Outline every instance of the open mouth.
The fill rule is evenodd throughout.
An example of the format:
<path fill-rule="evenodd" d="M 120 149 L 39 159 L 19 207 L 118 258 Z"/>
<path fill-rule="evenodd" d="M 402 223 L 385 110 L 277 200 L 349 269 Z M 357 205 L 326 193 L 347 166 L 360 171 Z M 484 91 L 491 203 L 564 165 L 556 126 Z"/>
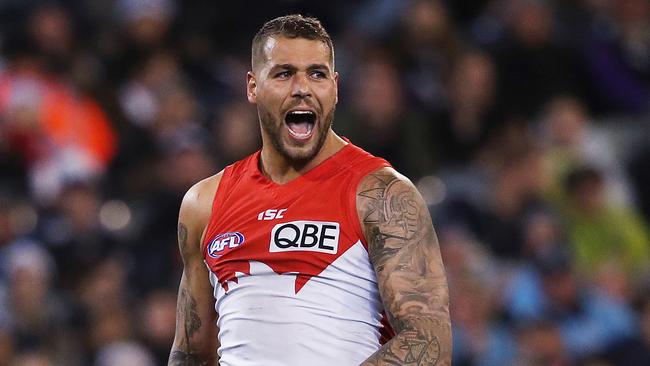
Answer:
<path fill-rule="evenodd" d="M 285 117 L 285 122 L 287 126 L 290 133 L 294 138 L 302 140 L 307 139 L 312 135 L 316 121 L 316 115 L 313 111 L 305 110 L 295 110 L 287 113 Z"/>

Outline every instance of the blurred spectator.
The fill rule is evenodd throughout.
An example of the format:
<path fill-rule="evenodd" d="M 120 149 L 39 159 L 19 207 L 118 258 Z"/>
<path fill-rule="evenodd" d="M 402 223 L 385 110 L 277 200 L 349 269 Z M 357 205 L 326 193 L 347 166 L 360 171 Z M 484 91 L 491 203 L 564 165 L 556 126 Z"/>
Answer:
<path fill-rule="evenodd" d="M 55 206 L 42 218 L 38 236 L 49 246 L 60 272 L 60 285 L 64 288 L 70 290 L 75 288 L 83 276 L 90 272 L 93 267 L 114 250 L 116 245 L 115 241 L 106 228 L 101 225 L 99 213 L 102 201 L 97 188 L 90 184 L 78 182 L 70 182 L 64 188 Z"/>
<path fill-rule="evenodd" d="M 127 283 L 127 264 L 124 258 L 113 256 L 105 259 L 99 263 L 81 280 L 76 293 L 79 302 L 78 306 L 83 315 L 85 334 L 81 341 L 85 351 L 85 364 L 89 364 L 92 359 L 106 347 L 112 344 L 128 340 L 135 336 L 135 326 L 134 321 L 136 314 L 130 311 L 132 298 Z"/>
<path fill-rule="evenodd" d="M 64 181 L 71 178 L 88 179 L 103 173 L 114 153 L 115 145 L 115 134 L 104 113 L 94 101 L 85 96 L 77 95 L 58 80 L 49 76 L 42 71 L 38 59 L 28 54 L 21 54 L 15 57 L 9 68 L 0 74 L 0 114 L 2 118 L 3 129 L 11 150 L 17 151 L 28 168 L 33 194 L 43 203 L 50 203 L 60 191 Z"/>
<path fill-rule="evenodd" d="M 566 212 L 567 225 L 578 269 L 581 273 L 593 278 L 594 274 L 603 266 L 613 262 L 624 268 L 629 278 L 634 278 L 647 268 L 650 258 L 650 240 L 648 228 L 639 216 L 633 211 L 608 204 L 604 196 L 604 182 L 602 174 L 596 169 L 589 167 L 582 167 L 569 172 L 566 178 L 565 187 L 568 198 Z"/>
<path fill-rule="evenodd" d="M 46 354 L 39 352 L 30 351 L 18 354 L 8 366 L 54 366 L 55 364 Z"/>
<path fill-rule="evenodd" d="M 487 253 L 470 241 L 467 234 L 457 228 L 447 228 L 440 232 L 442 254 L 446 264 L 450 286 L 450 310 L 455 321 L 453 325 L 453 365 L 501 365 L 512 364 L 515 352 L 515 343 L 511 333 L 497 318 L 500 312 L 498 307 L 499 279 L 493 263 Z"/>
<path fill-rule="evenodd" d="M 119 100 L 128 120 L 132 125 L 127 129 L 128 134 L 127 138 L 135 143 L 122 145 L 122 149 L 113 168 L 119 180 L 117 184 L 131 194 L 136 195 L 148 194 L 158 183 L 159 176 L 158 167 L 166 156 L 176 156 L 178 151 L 193 150 L 203 150 L 210 141 L 207 139 L 208 133 L 201 122 L 202 116 L 200 106 L 195 96 L 189 88 L 187 77 L 182 71 L 177 57 L 168 51 L 156 51 L 124 85 L 120 92 Z M 196 177 L 180 176 L 176 174 L 173 178 L 190 180 Z M 202 174 L 202 179 L 210 174 Z"/>
<path fill-rule="evenodd" d="M 632 200 L 630 185 L 624 172 L 623 157 L 618 153 L 610 135 L 603 129 L 593 124 L 584 105 L 576 98 L 565 96 L 559 96 L 551 100 L 546 106 L 541 119 L 541 137 L 544 142 L 545 153 L 551 170 L 554 199 L 561 201 L 566 198 L 561 195 L 562 182 L 568 172 L 577 166 L 589 165 L 597 168 L 605 174 L 605 191 L 607 202 L 620 206 L 629 206 Z"/>
<path fill-rule="evenodd" d="M 156 360 L 155 364 L 159 365 L 167 362 L 169 355 L 169 345 L 173 342 L 175 325 L 177 295 L 172 291 L 164 290 L 160 290 L 149 293 L 144 301 L 144 306 L 141 311 L 142 322 L 140 322 L 140 332 L 144 343 L 152 353 Z"/>
<path fill-rule="evenodd" d="M 595 290 L 603 292 L 604 295 L 625 303 L 633 303 L 634 287 L 639 280 L 639 276 L 633 277 L 629 276 L 628 271 L 623 265 L 622 261 L 614 259 L 605 262 L 596 269 L 593 278 L 590 279 Z"/>
<path fill-rule="evenodd" d="M 217 172 L 217 168 L 213 159 L 204 148 L 190 139 L 180 138 L 169 143 L 168 150 L 159 159 L 154 162 L 153 173 L 153 182 L 138 199 L 140 206 L 144 201 L 145 205 L 141 209 L 142 221 L 138 237 L 131 244 L 129 249 L 135 260 L 135 268 L 133 285 L 141 291 L 163 286 L 172 286 L 177 283 L 180 273 L 180 259 L 177 243 L 177 224 L 179 203 L 186 191 L 195 183 Z M 146 205 L 147 202 L 156 202 L 156 206 Z"/>
<path fill-rule="evenodd" d="M 523 240 L 524 248 L 523 250 L 524 258 L 528 260 L 534 260 L 540 256 L 552 251 L 561 246 L 565 245 L 566 239 L 566 235 L 561 224 L 561 219 L 557 213 L 548 209 L 537 209 L 532 211 L 524 218 L 523 227 Z"/>
<path fill-rule="evenodd" d="M 460 55 L 452 68 L 448 88 L 448 105 L 437 115 L 431 139 L 435 143 L 436 157 L 440 166 L 445 167 L 452 166 L 456 167 L 472 163 L 486 146 L 491 134 L 500 122 L 496 106 L 496 79 L 494 63 L 488 55 L 480 52 L 468 52 Z"/>
<path fill-rule="evenodd" d="M 641 366 L 650 364 L 650 297 L 647 293 L 641 294 L 641 299 L 638 304 L 640 316 L 640 330 L 639 334 L 633 337 L 622 339 L 604 353 L 604 358 L 610 361 L 615 365 Z"/>
<path fill-rule="evenodd" d="M 531 309 L 535 309 L 542 301 L 543 295 L 539 283 L 539 274 L 534 264 L 541 258 L 551 257 L 560 250 L 565 250 L 566 246 L 564 234 L 558 218 L 551 210 L 534 210 L 524 218 L 524 246 L 523 251 L 525 260 L 517 265 L 509 274 L 505 288 L 505 303 L 508 308 L 508 312 L 512 314 L 525 314 Z M 512 292 L 516 292 L 516 296 L 511 296 Z"/>
<path fill-rule="evenodd" d="M 116 366 L 129 365 L 152 366 L 156 365 L 148 350 L 135 342 L 120 342 L 106 346 L 100 351 L 95 363 L 93 364 L 96 366 Z"/>
<path fill-rule="evenodd" d="M 9 328 L 8 324 L 4 324 L 7 320 L 2 319 L 0 322 L 3 322 L 0 325 L 0 364 L 8 365 L 10 361 L 13 357 L 14 349 L 14 336 Z M 0 302 L 4 302 L 4 300 L 0 299 Z M 1 314 L 0 317 L 4 317 Z"/>
<path fill-rule="evenodd" d="M 650 94 L 650 5 L 646 0 L 622 0 L 610 2 L 611 8 L 607 15 L 607 21 L 604 25 L 594 28 L 590 38 L 584 44 L 584 61 L 601 102 L 606 106 L 605 110 L 610 112 L 639 113 L 647 112 Z"/>
<path fill-rule="evenodd" d="M 89 339 L 89 348 L 93 354 L 102 354 L 104 349 L 116 343 L 124 342 L 131 338 L 133 329 L 132 320 L 127 312 L 127 308 L 125 307 L 120 309 L 112 310 L 106 313 L 100 314 L 93 318 L 90 326 Z"/>
<path fill-rule="evenodd" d="M 27 201 L 20 197 L 11 198 L 0 194 L 0 253 L 8 249 L 12 243 L 33 231 L 38 221 L 38 215 L 34 207 Z M 5 262 L 7 255 L 0 255 L 0 267 L 8 265 Z"/>
<path fill-rule="evenodd" d="M 645 141 L 643 146 L 634 151 L 627 166 L 627 173 L 631 178 L 634 189 L 635 196 L 637 199 L 635 203 L 639 210 L 644 214 L 646 223 L 650 223 L 650 190 L 646 189 L 650 186 L 650 144 L 647 143 L 647 136 L 645 136 Z M 645 122 L 641 127 L 645 129 Z"/>
<path fill-rule="evenodd" d="M 335 128 L 354 143 L 364 147 L 373 154 L 387 158 L 397 169 L 414 178 L 420 177 L 431 170 L 432 155 L 428 147 L 423 141 L 414 136 L 422 136 L 427 127 L 422 113 L 417 110 L 409 109 L 405 104 L 405 97 L 397 69 L 392 62 L 380 53 L 369 58 L 355 73 L 352 81 L 354 94 L 350 99 L 351 105 L 349 110 L 343 110 L 338 113 L 334 124 Z"/>
<path fill-rule="evenodd" d="M 168 0 L 120 0 L 116 2 L 119 15 L 125 23 L 130 39 L 135 43 L 143 47 L 160 44 L 169 26 L 170 21 L 174 15 L 174 3 Z"/>
<path fill-rule="evenodd" d="M 566 355 L 574 362 L 606 350 L 620 339 L 632 336 L 636 330 L 633 312 L 625 303 L 608 297 L 599 292 L 589 290 L 578 279 L 572 267 L 570 256 L 564 248 L 558 248 L 537 257 L 534 266 L 525 266 L 515 273 L 505 293 L 504 302 L 515 323 L 526 324 L 527 322 L 546 321 L 552 322 L 557 327 Z"/>
<path fill-rule="evenodd" d="M 178 145 L 183 146 L 189 144 L 200 146 L 205 143 L 204 136 L 206 132 L 198 122 L 199 113 L 198 106 L 195 99 L 189 90 L 180 86 L 167 89 L 161 97 L 161 107 L 156 116 L 152 131 L 163 149 L 174 149 L 173 145 Z"/>
<path fill-rule="evenodd" d="M 73 25 L 68 13 L 65 8 L 54 3 L 45 3 L 34 10 L 28 26 L 30 35 L 33 39 L 40 58 L 45 62 L 45 66 L 48 71 L 57 74 L 67 73 L 72 65 L 73 50 L 74 44 Z"/>
<path fill-rule="evenodd" d="M 109 317 L 113 314 L 120 313 L 128 305 L 129 295 L 126 283 L 127 270 L 123 258 L 112 257 L 108 257 L 97 263 L 87 275 L 82 280 L 78 289 L 79 293 L 79 298 L 91 316 L 96 318 Z"/>
<path fill-rule="evenodd" d="M 493 178 L 491 186 L 486 198 L 486 206 L 482 207 L 482 213 L 481 236 L 490 249 L 492 253 L 501 258 L 518 259 L 525 255 L 524 227 L 526 215 L 533 211 L 546 206 L 545 202 L 541 201 L 541 190 L 545 185 L 546 178 L 539 150 L 531 148 L 520 152 L 518 156 L 513 156 L 498 167 Z"/>
<path fill-rule="evenodd" d="M 504 38 L 496 45 L 495 58 L 499 76 L 499 99 L 507 102 L 507 111 L 513 115 L 531 117 L 555 94 L 560 93 L 575 92 L 580 86 L 572 62 L 576 58 L 554 39 L 555 24 L 551 2 L 544 0 L 511 0 L 503 2 L 504 10 L 504 21 L 507 31 Z"/>
<path fill-rule="evenodd" d="M 73 341 L 77 335 L 71 333 L 69 309 L 52 286 L 55 267 L 52 259 L 46 251 L 35 243 L 21 242 L 16 242 L 9 250 L 5 269 L 8 273 L 9 296 L 2 306 L 8 308 L 14 335 L 16 353 L 19 359 L 21 353 L 37 350 L 42 350 L 50 358 L 64 364 L 75 364 L 78 360 L 77 344 Z"/>
<path fill-rule="evenodd" d="M 134 74 L 121 90 L 120 95 L 120 103 L 130 122 L 145 128 L 151 128 L 155 120 L 160 114 L 160 110 L 162 102 L 160 93 L 163 93 L 177 85 L 182 81 L 182 77 L 179 72 L 179 67 L 177 59 L 168 52 L 159 51 L 150 56 Z"/>
<path fill-rule="evenodd" d="M 113 50 L 111 68 L 115 69 L 114 73 L 120 77 L 124 77 L 132 66 L 140 64 L 167 43 L 172 41 L 170 30 L 176 14 L 174 2 L 167 0 L 119 0 L 114 2 L 119 27 L 122 33 L 118 41 L 122 43 Z"/>
<path fill-rule="evenodd" d="M 215 152 L 222 166 L 224 166 L 240 159 L 257 150 L 262 145 L 258 131 L 259 125 L 255 111 L 247 102 L 232 102 L 224 106 L 213 123 L 212 128 L 213 139 L 215 147 Z"/>
<path fill-rule="evenodd" d="M 545 366 L 549 365 L 558 366 L 567 366 L 572 364 L 566 349 L 563 343 L 560 331 L 556 325 L 550 322 L 544 321 L 538 321 L 521 325 L 516 331 L 518 344 L 518 348 L 516 360 L 513 364 L 517 365 L 538 366 Z"/>
<path fill-rule="evenodd" d="M 398 29 L 394 33 L 393 37 L 394 47 L 401 72 L 404 77 L 405 93 L 408 98 L 408 102 L 427 112 L 435 112 L 445 107 L 447 97 L 444 86 L 444 80 L 451 70 L 461 46 L 460 40 L 443 1 L 435 0 L 413 0 L 408 2 L 407 8 L 402 13 Z"/>
<path fill-rule="evenodd" d="M 456 19 L 461 26 L 466 27 L 470 25 L 473 20 L 482 15 L 493 0 L 460 0 L 447 3 L 448 7 L 449 7 L 454 19 Z"/>

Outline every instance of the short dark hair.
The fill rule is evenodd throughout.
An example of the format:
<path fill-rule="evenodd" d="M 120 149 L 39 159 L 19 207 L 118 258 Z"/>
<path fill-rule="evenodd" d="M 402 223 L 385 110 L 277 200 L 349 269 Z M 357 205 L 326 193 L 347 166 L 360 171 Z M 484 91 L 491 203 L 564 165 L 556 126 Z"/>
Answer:
<path fill-rule="evenodd" d="M 593 166 L 583 165 L 574 168 L 568 172 L 564 179 L 564 187 L 567 194 L 574 195 L 581 188 L 585 186 L 585 184 L 602 184 L 604 179 L 601 172 Z"/>
<path fill-rule="evenodd" d="M 264 58 L 263 51 L 263 43 L 270 37 L 279 36 L 289 38 L 302 38 L 310 40 L 317 40 L 323 42 L 330 49 L 330 57 L 332 65 L 334 65 L 334 52 L 332 40 L 327 32 L 319 20 L 313 17 L 306 17 L 299 14 L 290 14 L 292 15 L 281 16 L 266 22 L 259 30 L 253 39 L 252 43 L 251 62 L 251 67 L 255 70 L 255 63 Z"/>

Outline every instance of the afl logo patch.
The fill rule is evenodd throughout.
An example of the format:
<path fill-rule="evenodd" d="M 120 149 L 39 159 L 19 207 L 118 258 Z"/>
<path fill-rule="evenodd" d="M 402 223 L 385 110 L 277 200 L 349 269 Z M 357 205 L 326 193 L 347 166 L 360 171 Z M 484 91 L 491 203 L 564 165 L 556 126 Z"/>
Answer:
<path fill-rule="evenodd" d="M 243 244 L 245 239 L 242 233 L 236 232 L 226 232 L 218 235 L 213 239 L 208 247 L 208 253 L 210 257 L 214 258 L 218 258 L 221 256 L 229 249 L 235 248 Z"/>

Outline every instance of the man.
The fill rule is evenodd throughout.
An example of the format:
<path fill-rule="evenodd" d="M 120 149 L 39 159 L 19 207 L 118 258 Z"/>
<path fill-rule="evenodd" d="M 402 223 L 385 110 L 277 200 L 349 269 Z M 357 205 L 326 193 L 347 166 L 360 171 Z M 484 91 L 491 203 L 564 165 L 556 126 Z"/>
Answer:
<path fill-rule="evenodd" d="M 193 186 L 187 193 L 180 208 L 178 234 L 184 269 L 179 289 L 176 334 L 168 365 L 242 365 L 450 365 L 451 337 L 446 277 L 427 207 L 413 185 L 381 159 L 376 158 L 336 135 L 331 129 L 337 97 L 338 74 L 334 70 L 334 54 L 331 40 L 317 19 L 291 15 L 268 21 L 254 38 L 252 46 L 252 71 L 247 74 L 247 99 L 258 107 L 263 145 L 260 151 Z"/>

